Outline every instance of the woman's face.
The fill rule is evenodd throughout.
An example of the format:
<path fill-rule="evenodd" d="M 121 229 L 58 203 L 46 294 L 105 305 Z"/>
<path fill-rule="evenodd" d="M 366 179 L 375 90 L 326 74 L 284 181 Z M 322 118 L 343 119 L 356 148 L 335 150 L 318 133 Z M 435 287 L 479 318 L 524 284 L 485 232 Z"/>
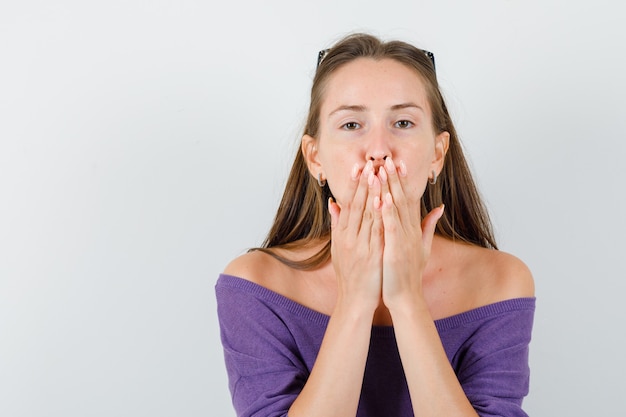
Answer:
<path fill-rule="evenodd" d="M 448 146 L 449 134 L 445 132 L 436 135 L 433 128 L 431 111 L 423 82 L 414 70 L 394 60 L 386 59 L 378 61 L 368 58 L 359 58 L 343 66 L 331 75 L 326 86 L 320 114 L 320 128 L 317 140 L 306 135 L 303 139 L 303 151 L 312 175 L 317 178 L 319 171 L 326 180 L 335 198 L 339 204 L 352 198 L 348 193 L 352 173 L 356 165 L 360 171 L 372 159 L 376 173 L 386 158 L 391 157 L 397 167 L 404 163 L 407 175 L 404 179 L 405 194 L 413 201 L 419 201 L 433 170 L 438 174 L 441 170 Z"/>

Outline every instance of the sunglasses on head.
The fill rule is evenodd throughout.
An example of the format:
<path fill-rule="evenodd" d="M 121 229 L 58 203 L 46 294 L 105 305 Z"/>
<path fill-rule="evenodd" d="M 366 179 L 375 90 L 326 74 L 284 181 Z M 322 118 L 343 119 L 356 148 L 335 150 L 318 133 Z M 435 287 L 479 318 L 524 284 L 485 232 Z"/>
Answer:
<path fill-rule="evenodd" d="M 324 49 L 318 52 L 317 67 L 319 67 L 319 66 L 323 60 L 330 50 L 331 49 Z M 436 67 L 435 66 L 435 60 L 434 53 L 431 52 L 426 50 L 421 50 L 430 60 L 432 64 L 433 68 L 433 71 Z"/>

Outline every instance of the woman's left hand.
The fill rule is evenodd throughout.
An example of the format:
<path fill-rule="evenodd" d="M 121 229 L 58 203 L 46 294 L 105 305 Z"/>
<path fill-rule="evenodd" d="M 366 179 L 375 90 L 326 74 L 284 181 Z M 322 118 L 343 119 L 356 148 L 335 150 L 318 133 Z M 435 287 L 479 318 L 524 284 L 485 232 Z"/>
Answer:
<path fill-rule="evenodd" d="M 406 168 L 401 161 L 398 168 L 391 159 L 387 158 L 383 167 L 380 167 L 378 175 L 382 183 L 381 206 L 384 229 L 383 274 L 382 298 L 385 305 L 390 310 L 404 303 L 414 303 L 418 297 L 422 297 L 422 275 L 429 258 L 436 224 L 443 213 L 443 205 L 433 210 L 422 220 L 420 210 L 420 197 L 410 199 L 405 191 L 403 179 L 406 175 Z"/>

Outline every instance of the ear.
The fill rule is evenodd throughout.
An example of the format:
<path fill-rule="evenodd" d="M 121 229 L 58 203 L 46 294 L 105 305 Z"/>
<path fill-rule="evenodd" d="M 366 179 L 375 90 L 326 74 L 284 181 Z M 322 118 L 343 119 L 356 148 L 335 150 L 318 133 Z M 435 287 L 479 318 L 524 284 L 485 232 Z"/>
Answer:
<path fill-rule="evenodd" d="M 311 136 L 307 135 L 303 135 L 301 142 L 301 150 L 305 160 L 307 164 L 308 169 L 311 175 L 316 179 L 321 171 L 323 175 L 321 162 L 319 161 L 317 144 L 317 140 Z"/>
<path fill-rule="evenodd" d="M 442 171 L 445 159 L 449 146 L 450 136 L 449 132 L 445 131 L 438 134 L 435 138 L 435 143 L 434 156 L 433 160 L 431 164 L 431 170 L 433 170 L 438 174 Z"/>

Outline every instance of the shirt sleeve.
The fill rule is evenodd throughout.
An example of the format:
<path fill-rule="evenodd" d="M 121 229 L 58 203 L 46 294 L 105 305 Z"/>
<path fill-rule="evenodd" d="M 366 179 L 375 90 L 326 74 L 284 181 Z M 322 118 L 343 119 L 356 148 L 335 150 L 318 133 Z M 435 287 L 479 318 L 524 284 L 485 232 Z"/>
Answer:
<path fill-rule="evenodd" d="M 528 417 L 522 409 L 522 401 L 529 391 L 529 383 L 530 371 L 528 363 L 531 334 L 534 315 L 534 299 L 518 299 L 519 308 L 504 312 L 484 322 L 475 330 L 458 351 L 456 367 L 457 376 L 468 398 L 481 417 L 495 416 L 506 417 Z"/>
<path fill-rule="evenodd" d="M 286 416 L 290 407 L 303 388 L 309 373 L 298 352 L 296 344 L 287 326 L 270 305 L 248 293 L 226 286 L 217 285 L 216 290 L 220 331 L 233 405 L 238 417 L 273 417 Z"/>

